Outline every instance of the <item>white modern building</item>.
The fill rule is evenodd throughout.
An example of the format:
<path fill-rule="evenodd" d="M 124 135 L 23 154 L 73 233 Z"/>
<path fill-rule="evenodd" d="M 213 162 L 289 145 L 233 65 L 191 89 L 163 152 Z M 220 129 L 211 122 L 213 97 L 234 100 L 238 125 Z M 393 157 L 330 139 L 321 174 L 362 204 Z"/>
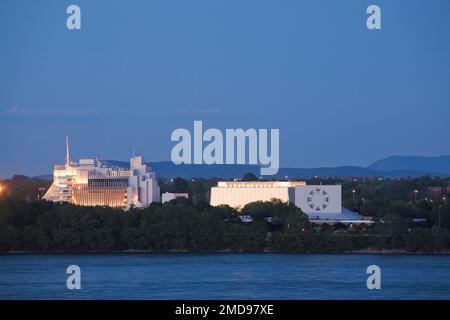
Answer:
<path fill-rule="evenodd" d="M 130 158 L 130 169 L 117 168 L 105 165 L 99 159 L 81 159 L 77 162 L 71 161 L 69 155 L 69 147 L 68 140 L 66 137 L 66 159 L 64 165 L 55 165 L 53 173 L 53 183 L 42 199 L 59 202 L 63 201 L 72 203 L 77 205 L 92 206 L 108 206 L 113 207 L 128 208 L 132 206 L 140 208 L 149 206 L 153 202 L 160 202 L 160 192 L 155 174 L 150 167 L 145 164 L 143 157 L 139 156 L 134 156 Z"/>
<path fill-rule="evenodd" d="M 212 206 L 223 205 L 228 205 L 238 210 L 242 209 L 245 205 L 251 202 L 262 201 L 269 201 L 273 199 L 277 199 L 287 203 L 293 203 L 299 208 L 308 216 L 310 220 L 319 221 L 358 221 L 362 219 L 360 215 L 347 209 L 342 207 L 342 191 L 340 185 L 307 185 L 302 181 L 273 181 L 265 182 L 257 181 L 249 182 L 219 181 L 217 187 L 211 188 L 211 197 L 210 202 Z"/>
<path fill-rule="evenodd" d="M 278 199 L 284 202 L 293 202 L 296 186 L 303 186 L 307 184 L 302 181 L 254 181 L 250 182 L 234 181 L 219 181 L 217 187 L 211 187 L 211 193 L 210 204 L 213 206 L 223 205 L 224 204 L 237 209 L 241 209 L 248 203 L 259 201 L 269 201 L 273 199 Z"/>
<path fill-rule="evenodd" d="M 189 198 L 188 193 L 172 193 L 166 192 L 162 194 L 162 203 L 164 203 L 168 202 L 177 198 L 184 198 L 188 199 Z"/>
<path fill-rule="evenodd" d="M 339 222 L 345 224 L 353 224 L 357 225 L 361 224 L 368 225 L 372 224 L 373 222 L 366 219 L 357 213 L 343 207 L 342 206 L 342 190 L 341 185 L 304 185 L 306 186 L 296 188 L 294 201 L 295 205 L 301 209 L 308 217 L 310 221 L 317 224 L 330 222 L 328 223 Z"/>
<path fill-rule="evenodd" d="M 341 190 L 341 185 L 306 185 L 299 188 L 295 188 L 294 204 L 298 207 L 312 219 L 336 219 L 342 213 Z"/>

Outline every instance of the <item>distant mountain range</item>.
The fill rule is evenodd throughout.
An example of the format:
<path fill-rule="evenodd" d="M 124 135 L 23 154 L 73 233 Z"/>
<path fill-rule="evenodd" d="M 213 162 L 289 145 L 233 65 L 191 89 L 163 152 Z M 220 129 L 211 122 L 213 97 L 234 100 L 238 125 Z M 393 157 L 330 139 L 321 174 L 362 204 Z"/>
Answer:
<path fill-rule="evenodd" d="M 411 170 L 425 172 L 436 172 L 450 174 L 450 156 L 425 157 L 421 156 L 392 156 L 379 160 L 369 165 L 368 168 L 371 169 L 382 171 L 407 170 Z"/>
<path fill-rule="evenodd" d="M 367 167 L 351 166 L 307 168 L 281 168 L 275 178 L 311 178 L 315 176 L 328 177 L 339 177 L 343 176 L 358 177 L 384 177 L 388 178 L 399 177 L 416 177 L 428 175 L 433 176 L 450 177 L 450 156 L 430 157 L 408 156 L 392 156 L 377 161 L 371 164 Z M 259 177 L 260 166 L 251 165 L 198 165 L 188 164 L 176 165 L 169 161 L 149 163 L 160 177 L 169 178 L 177 177 L 188 178 L 200 177 L 207 178 L 217 177 L 228 178 L 241 177 L 246 173 L 250 172 Z M 128 162 L 112 161 L 110 159 L 109 164 L 114 165 L 128 167 Z"/>
<path fill-rule="evenodd" d="M 429 157 L 411 156 L 392 156 L 377 161 L 371 164 L 367 167 L 353 166 L 326 167 L 310 168 L 280 168 L 279 173 L 272 178 L 301 178 L 308 179 L 315 176 L 324 177 L 381 177 L 388 178 L 417 177 L 429 175 L 431 176 L 450 177 L 450 156 Z M 252 173 L 259 177 L 260 167 L 253 165 L 202 165 L 186 164 L 176 165 L 169 161 L 162 161 L 149 163 L 156 172 L 158 177 L 169 178 L 179 177 L 187 179 L 192 178 L 211 178 L 215 177 L 226 178 L 232 178 L 241 177 L 246 173 Z M 129 167 L 129 163 L 124 161 L 106 160 L 109 165 L 120 167 Z M 44 179 L 52 179 L 51 175 L 38 176 Z"/>

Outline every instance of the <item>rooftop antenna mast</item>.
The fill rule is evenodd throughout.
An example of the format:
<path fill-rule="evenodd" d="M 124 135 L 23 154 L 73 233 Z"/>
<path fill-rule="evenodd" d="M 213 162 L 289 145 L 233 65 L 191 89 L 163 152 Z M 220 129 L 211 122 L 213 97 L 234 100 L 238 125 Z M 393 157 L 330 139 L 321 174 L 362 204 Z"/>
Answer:
<path fill-rule="evenodd" d="M 66 137 L 66 164 L 68 164 L 69 166 L 70 162 L 69 149 L 69 140 L 67 135 Z"/>

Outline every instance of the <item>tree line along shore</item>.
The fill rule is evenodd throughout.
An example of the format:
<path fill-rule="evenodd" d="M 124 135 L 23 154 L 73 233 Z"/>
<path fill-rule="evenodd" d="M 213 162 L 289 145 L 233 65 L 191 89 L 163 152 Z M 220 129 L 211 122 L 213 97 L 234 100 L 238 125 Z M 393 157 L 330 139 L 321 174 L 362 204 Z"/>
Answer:
<path fill-rule="evenodd" d="M 268 252 L 323 253 L 370 252 L 450 253 L 450 208 L 445 198 L 434 197 L 427 192 L 429 186 L 449 186 L 450 180 L 427 177 L 397 180 L 359 179 L 308 179 L 307 184 L 341 184 L 343 191 L 343 205 L 373 219 L 375 223 L 369 228 L 323 229 L 311 224 L 303 213 L 293 205 L 276 201 L 250 203 L 239 212 L 227 206 L 209 206 L 209 191 L 218 179 L 175 179 L 158 181 L 162 192 L 189 192 L 190 199 L 176 199 L 164 204 L 156 203 L 145 209 L 131 209 L 127 211 L 105 207 L 87 207 L 37 200 L 41 191 L 48 187 L 48 181 L 23 177 L 14 177 L 1 182 L 5 190 L 0 197 L 0 252 L 6 253 L 11 252 Z M 250 223 L 243 223 L 238 215 L 250 215 L 254 220 Z"/>

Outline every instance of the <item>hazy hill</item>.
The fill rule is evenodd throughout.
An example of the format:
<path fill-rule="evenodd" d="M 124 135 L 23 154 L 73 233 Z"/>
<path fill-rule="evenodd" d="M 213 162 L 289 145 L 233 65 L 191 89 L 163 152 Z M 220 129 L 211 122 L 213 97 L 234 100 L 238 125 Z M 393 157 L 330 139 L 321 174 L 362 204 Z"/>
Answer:
<path fill-rule="evenodd" d="M 326 177 L 383 177 L 387 178 L 402 177 L 417 177 L 429 175 L 431 176 L 450 177 L 450 156 L 432 157 L 406 156 L 393 156 L 376 161 L 367 167 L 353 166 L 326 167 L 310 168 L 281 168 L 275 178 L 311 178 L 315 176 Z M 246 173 L 252 173 L 259 177 L 260 167 L 253 165 L 200 165 L 188 164 L 176 165 L 169 161 L 162 161 L 149 163 L 156 172 L 158 177 L 169 178 L 180 177 L 188 179 L 201 177 L 206 178 L 220 177 L 221 178 L 230 178 L 241 177 Z M 124 161 L 106 160 L 107 164 L 120 167 L 129 168 L 129 163 Z M 38 176 L 42 179 L 52 179 L 51 175 Z"/>
<path fill-rule="evenodd" d="M 384 171 L 403 170 L 412 170 L 426 172 L 438 172 L 443 173 L 450 174 L 450 156 L 425 157 L 421 156 L 389 156 L 391 157 L 384 158 L 373 163 L 368 166 L 369 169 Z"/>
<path fill-rule="evenodd" d="M 391 178 L 396 177 L 416 177 L 428 175 L 445 177 L 450 176 L 450 173 L 443 173 L 432 171 L 407 170 L 403 169 L 388 171 L 384 171 L 356 166 L 341 166 L 337 167 L 301 168 L 281 168 L 275 178 L 307 178 L 311 178 L 315 176 L 328 177 L 338 177 L 342 176 L 351 177 L 387 177 Z M 260 171 L 259 166 L 247 165 L 202 165 L 186 164 L 176 165 L 169 161 L 149 163 L 156 172 L 159 177 L 170 178 L 178 177 L 189 178 L 201 177 L 206 178 L 218 177 L 227 178 L 241 177 L 246 173 L 250 172 L 258 176 Z M 128 162 L 115 161 L 109 160 L 108 163 L 112 165 L 128 167 Z"/>

